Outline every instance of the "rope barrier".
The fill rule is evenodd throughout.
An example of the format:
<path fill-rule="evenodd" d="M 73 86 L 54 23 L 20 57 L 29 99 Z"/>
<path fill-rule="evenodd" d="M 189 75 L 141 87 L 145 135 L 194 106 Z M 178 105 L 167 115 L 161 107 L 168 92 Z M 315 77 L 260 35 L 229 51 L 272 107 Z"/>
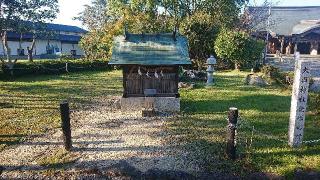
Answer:
<path fill-rule="evenodd" d="M 288 140 L 278 137 L 275 136 L 270 134 L 264 133 L 254 128 L 254 126 L 249 123 L 250 122 L 244 120 L 240 115 L 239 117 L 239 122 L 237 128 L 238 126 L 238 129 L 244 128 L 248 128 L 251 129 L 252 127 L 252 131 L 251 135 L 253 136 L 254 134 L 252 133 L 255 133 L 268 139 L 270 139 L 285 143 L 288 143 Z M 320 139 L 316 139 L 314 140 L 310 140 L 302 141 L 302 143 L 307 144 L 312 144 L 319 143 L 320 141 Z"/>
<path fill-rule="evenodd" d="M 307 144 L 312 144 L 320 142 L 320 139 L 316 139 L 318 140 L 314 140 L 302 141 L 302 143 Z"/>

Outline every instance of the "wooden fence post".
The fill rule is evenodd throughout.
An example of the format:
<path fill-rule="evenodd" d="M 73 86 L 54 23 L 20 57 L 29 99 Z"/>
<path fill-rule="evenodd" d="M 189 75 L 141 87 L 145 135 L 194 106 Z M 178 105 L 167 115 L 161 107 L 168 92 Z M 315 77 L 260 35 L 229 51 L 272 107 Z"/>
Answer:
<path fill-rule="evenodd" d="M 68 68 L 68 63 L 66 61 L 66 64 L 65 69 L 67 73 L 69 73 Z"/>
<path fill-rule="evenodd" d="M 71 134 L 70 116 L 69 105 L 67 101 L 64 101 L 60 103 L 61 122 L 61 123 L 63 134 L 64 146 L 67 151 L 70 151 L 72 147 Z"/>
<path fill-rule="evenodd" d="M 238 109 L 233 107 L 231 107 L 230 109 L 229 107 L 228 118 L 227 135 L 227 142 L 226 149 L 226 153 L 228 157 L 229 158 L 233 160 L 237 159 L 236 158 L 236 144 L 235 140 L 236 136 L 236 129 L 238 117 Z"/>

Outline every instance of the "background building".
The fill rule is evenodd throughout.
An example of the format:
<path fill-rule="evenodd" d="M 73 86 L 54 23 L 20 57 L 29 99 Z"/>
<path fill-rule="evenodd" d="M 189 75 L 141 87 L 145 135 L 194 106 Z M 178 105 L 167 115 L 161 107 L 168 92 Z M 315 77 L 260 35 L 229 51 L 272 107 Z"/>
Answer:
<path fill-rule="evenodd" d="M 268 30 L 270 36 L 268 44 L 268 53 L 274 54 L 278 53 L 285 54 L 292 54 L 295 50 L 300 52 L 302 54 L 306 54 L 317 55 L 320 51 L 319 47 L 320 39 L 320 6 L 309 6 L 305 7 L 270 7 L 270 17 L 259 23 L 257 25 L 254 29 L 260 34 L 260 37 L 265 37 Z M 269 12 L 269 7 L 249 7 L 249 14 L 260 16 L 268 16 Z"/>
<path fill-rule="evenodd" d="M 79 42 L 81 38 L 87 31 L 81 28 L 74 26 L 46 23 L 42 35 L 36 38 L 35 45 L 33 52 L 34 58 L 50 58 L 62 54 L 79 56 L 83 56 L 84 54 L 83 50 L 79 46 Z M 33 33 L 23 33 L 23 34 L 9 30 L 8 35 L 8 44 L 11 51 L 11 55 L 16 56 L 27 56 L 27 47 L 31 46 L 33 38 Z M 0 56 L 5 54 L 2 43 L 0 49 Z"/>

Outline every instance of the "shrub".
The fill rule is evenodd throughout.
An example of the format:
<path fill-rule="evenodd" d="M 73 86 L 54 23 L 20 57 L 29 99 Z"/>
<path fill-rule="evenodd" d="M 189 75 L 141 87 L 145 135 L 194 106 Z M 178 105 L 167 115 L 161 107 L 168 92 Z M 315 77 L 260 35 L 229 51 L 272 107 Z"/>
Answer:
<path fill-rule="evenodd" d="M 102 29 L 89 32 L 86 35 L 81 38 L 80 43 L 81 48 L 84 50 L 86 58 L 91 60 L 98 59 L 109 60 L 110 56 L 111 58 L 113 43 L 113 37 L 121 34 L 123 29 L 123 21 L 118 21 L 115 23 L 105 25 Z"/>
<path fill-rule="evenodd" d="M 193 63 L 198 70 L 202 70 L 205 66 L 206 59 L 208 58 L 208 55 L 214 55 L 214 47 L 215 39 L 217 35 L 218 31 L 218 27 L 212 19 L 211 15 L 207 13 L 199 11 L 200 12 L 195 12 L 192 16 L 188 16 L 182 20 L 180 27 L 180 31 L 184 36 L 188 38 L 189 50 L 190 58 L 192 59 Z"/>
<path fill-rule="evenodd" d="M 226 59 L 234 63 L 235 67 L 235 69 L 239 69 L 241 65 L 242 66 L 255 66 L 257 61 L 260 60 L 262 51 L 264 47 L 264 43 L 261 41 L 253 40 L 248 33 L 240 31 L 235 31 L 223 29 L 218 35 L 217 39 L 216 40 L 214 48 L 215 48 L 215 51 L 219 58 L 224 59 Z"/>
<path fill-rule="evenodd" d="M 59 57 L 60 60 L 74 60 L 75 59 L 72 55 L 66 54 L 61 54 Z"/>
<path fill-rule="evenodd" d="M 266 65 L 261 68 L 261 72 L 265 75 L 263 76 L 267 78 L 265 79 L 269 79 L 269 83 L 270 81 L 274 81 L 279 84 L 283 86 L 288 87 L 293 84 L 294 73 L 292 72 L 282 72 L 277 68 L 273 66 L 269 65 Z"/>
<path fill-rule="evenodd" d="M 314 99 L 314 103 L 317 115 L 318 114 L 320 114 L 320 105 L 319 107 L 320 101 L 320 93 L 316 94 L 318 95 L 315 95 Z"/>
<path fill-rule="evenodd" d="M 112 68 L 107 63 L 107 61 L 99 60 L 90 61 L 81 59 L 77 60 L 48 60 L 44 61 L 28 62 L 19 62 L 14 66 L 13 70 L 8 69 L 6 66 L 2 66 L 3 75 L 0 76 L 4 78 L 12 77 L 18 77 L 28 75 L 35 75 L 56 74 L 60 74 L 70 72 L 74 72 L 92 70 L 107 70 Z M 12 71 L 13 76 L 11 74 Z M 67 70 L 66 68 L 67 65 Z"/>
<path fill-rule="evenodd" d="M 309 107 L 310 111 L 311 111 L 317 114 L 320 114 L 320 105 L 319 107 L 320 101 L 320 93 L 310 93 L 309 96 Z"/>

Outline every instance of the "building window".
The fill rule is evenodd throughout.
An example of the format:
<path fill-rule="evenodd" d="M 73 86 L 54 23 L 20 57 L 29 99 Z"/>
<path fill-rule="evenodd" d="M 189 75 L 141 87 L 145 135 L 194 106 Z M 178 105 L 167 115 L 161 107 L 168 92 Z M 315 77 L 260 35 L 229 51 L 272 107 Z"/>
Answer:
<path fill-rule="evenodd" d="M 25 49 L 22 49 L 18 48 L 17 51 L 18 56 L 24 56 L 25 55 L 24 50 Z"/>
<path fill-rule="evenodd" d="M 76 50 L 71 50 L 71 54 L 72 56 L 76 56 L 77 54 L 76 55 Z"/>
<path fill-rule="evenodd" d="M 56 53 L 59 52 L 60 52 L 60 48 L 57 46 L 55 47 L 54 48 Z"/>
<path fill-rule="evenodd" d="M 51 46 L 50 45 L 46 46 L 47 55 L 48 54 L 53 54 L 54 50 L 55 49 Z"/>

